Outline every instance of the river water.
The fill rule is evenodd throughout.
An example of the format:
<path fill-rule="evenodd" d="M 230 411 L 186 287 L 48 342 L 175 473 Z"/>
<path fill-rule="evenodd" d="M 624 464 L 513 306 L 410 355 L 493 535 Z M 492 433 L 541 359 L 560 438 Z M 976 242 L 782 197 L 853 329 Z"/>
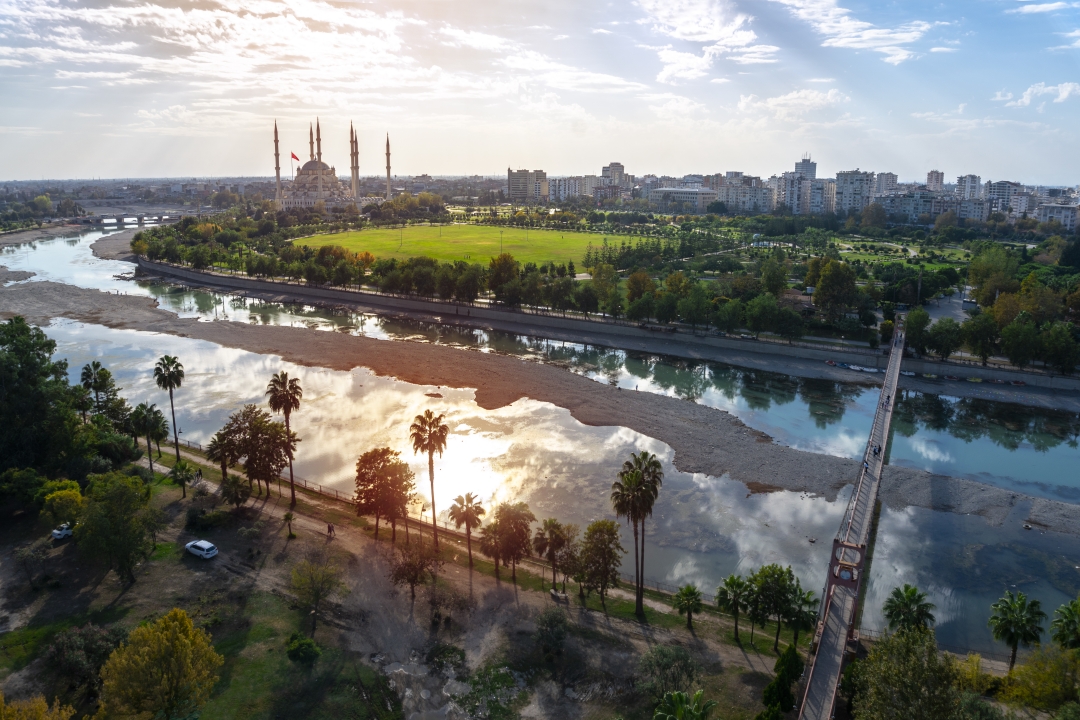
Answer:
<path fill-rule="evenodd" d="M 371 447 L 399 448 L 417 475 L 418 491 L 429 497 L 426 462 L 409 451 L 407 429 L 412 417 L 427 408 L 445 413 L 452 431 L 444 457 L 436 459 L 436 504 L 441 516 L 453 496 L 472 491 L 490 502 L 525 499 L 538 517 L 552 516 L 581 525 L 611 515 L 608 500 L 613 475 L 630 452 L 647 448 L 664 463 L 665 482 L 649 532 L 645 574 L 667 584 L 694 582 L 709 591 L 729 572 L 748 572 L 768 562 L 791 564 L 807 588 L 821 588 L 829 544 L 843 514 L 847 491 L 833 502 L 799 493 L 749 494 L 739 479 L 682 473 L 673 468 L 669 446 L 621 427 L 584 427 L 561 408 L 525 399 L 491 412 L 477 407 L 470 390 L 418 386 L 376 376 L 361 368 L 346 372 L 296 366 L 275 357 L 231 349 L 203 341 L 57 320 L 47 330 L 76 377 L 82 365 L 96 358 L 111 369 L 129 401 L 168 403 L 149 373 L 156 358 L 165 353 L 180 356 L 188 375 L 177 397 L 177 421 L 185 439 L 204 443 L 242 403 L 261 403 L 269 375 L 281 368 L 302 379 L 305 402 L 292 421 L 302 439 L 296 463 L 297 475 L 348 491 L 356 458 Z M 715 363 L 693 362 L 500 333 L 443 326 L 369 312 L 345 313 L 299 304 L 280 304 L 130 279 L 131 264 L 94 258 L 88 247 L 101 233 L 5 249 L 0 264 L 37 273 L 29 282 L 46 279 L 104 290 L 155 297 L 164 308 L 212 322 L 215 316 L 261 324 L 301 325 L 380 338 L 435 342 L 557 362 L 596 380 L 689 399 L 729 411 L 785 444 L 806 450 L 850 457 L 859 456 L 871 422 L 877 391 L 861 385 L 798 378 Z M 883 510 L 863 627 L 881 629 L 880 605 L 893 586 L 910 581 L 929 591 L 937 609 L 942 644 L 999 653 L 985 625 L 989 605 L 1006 588 L 1019 588 L 1039 598 L 1051 610 L 1080 592 L 1080 541 L 1064 535 L 1022 530 L 1022 507 L 1003 527 L 991 528 L 980 518 L 909 508 L 902 511 Z M 1080 490 L 1077 415 L 945 396 L 905 393 L 898 402 L 890 462 L 977 479 L 1032 494 L 1075 501 Z"/>

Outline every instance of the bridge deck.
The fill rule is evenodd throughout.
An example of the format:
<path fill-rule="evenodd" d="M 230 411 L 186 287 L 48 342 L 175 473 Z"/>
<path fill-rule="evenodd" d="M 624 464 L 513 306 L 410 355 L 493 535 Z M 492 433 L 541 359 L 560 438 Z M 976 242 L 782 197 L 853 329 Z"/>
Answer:
<path fill-rule="evenodd" d="M 888 366 L 864 457 L 864 463 L 835 542 L 823 597 L 824 605 L 814 657 L 800 711 L 800 720 L 829 720 L 832 716 L 846 652 L 857 614 L 859 590 L 864 579 L 865 555 L 880 483 L 903 351 L 903 336 L 898 327 L 893 342 Z M 873 447 L 882 447 L 880 454 L 873 454 Z"/>

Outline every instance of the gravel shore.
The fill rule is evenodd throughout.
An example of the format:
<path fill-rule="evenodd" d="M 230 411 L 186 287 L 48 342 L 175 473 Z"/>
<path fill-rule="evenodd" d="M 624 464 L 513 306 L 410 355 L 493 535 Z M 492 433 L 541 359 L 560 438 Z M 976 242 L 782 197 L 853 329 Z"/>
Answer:
<path fill-rule="evenodd" d="M 280 356 L 288 362 L 345 371 L 358 366 L 411 383 L 474 389 L 477 404 L 491 410 L 525 397 L 562 407 L 586 426 L 623 426 L 671 445 L 678 470 L 720 477 L 726 473 L 752 488 L 803 491 L 831 498 L 858 475 L 858 461 L 795 450 L 775 443 L 768 435 L 750 428 L 726 412 L 684 400 L 611 387 L 555 367 L 512 357 L 424 343 L 390 341 L 290 327 L 261 326 L 232 322 L 197 322 L 158 308 L 153 299 L 109 294 L 50 281 L 0 287 L 0 316 L 21 315 L 42 326 L 56 316 L 108 326 L 196 338 L 257 353 Z M 885 471 L 882 501 L 893 509 L 914 506 L 981 516 L 999 526 L 1017 504 L 1030 503 L 1029 521 L 1055 531 L 1080 534 L 1080 506 L 1033 498 L 969 480 L 933 475 L 922 471 L 890 466 Z"/>
<path fill-rule="evenodd" d="M 14 271 L 10 270 L 5 266 L 0 266 L 0 286 L 2 286 L 12 282 L 17 282 L 28 279 L 34 276 L 34 273 L 25 271 Z"/>

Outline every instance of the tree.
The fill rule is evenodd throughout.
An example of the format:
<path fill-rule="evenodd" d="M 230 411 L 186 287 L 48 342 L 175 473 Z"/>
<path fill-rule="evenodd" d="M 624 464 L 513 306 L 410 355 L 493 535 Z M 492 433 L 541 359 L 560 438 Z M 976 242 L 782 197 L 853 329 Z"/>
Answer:
<path fill-rule="evenodd" d="M 503 541 L 502 540 L 502 529 L 500 526 L 498 517 L 494 517 L 489 523 L 481 528 L 480 533 L 480 551 L 489 557 L 494 561 L 495 578 L 498 582 L 500 579 L 500 566 L 503 565 L 502 558 Z"/>
<path fill-rule="evenodd" d="M 552 566 L 553 578 L 553 588 L 557 583 L 557 559 L 563 543 L 561 522 L 554 518 L 549 518 L 544 520 L 541 526 L 535 532 L 533 539 L 533 549 L 539 555 L 546 558 Z"/>
<path fill-rule="evenodd" d="M 783 265 L 775 259 L 770 258 L 762 265 L 760 274 L 762 285 L 767 293 L 777 297 L 788 287 L 787 277 L 787 273 Z"/>
<path fill-rule="evenodd" d="M 614 292 L 618 292 L 618 275 L 614 267 L 609 264 L 603 263 L 596 266 L 593 270 L 591 284 L 601 305 L 607 303 Z"/>
<path fill-rule="evenodd" d="M 737 299 L 733 299 L 719 305 L 713 316 L 712 322 L 717 329 L 723 332 L 730 334 L 743 325 L 744 319 L 743 305 L 741 301 Z"/>
<path fill-rule="evenodd" d="M 946 360 L 963 345 L 963 333 L 961 325 L 952 318 L 945 317 L 940 319 L 931 326 L 927 334 L 927 347 L 939 356 L 942 361 Z"/>
<path fill-rule="evenodd" d="M 83 367 L 81 371 L 80 380 L 83 387 L 94 394 L 94 405 L 95 409 L 100 408 L 101 404 L 100 396 L 101 392 L 104 388 L 104 377 L 103 368 L 100 362 L 95 360 Z"/>
<path fill-rule="evenodd" d="M 885 226 L 887 219 L 885 208 L 879 203 L 874 202 L 864 208 L 861 214 L 861 222 L 860 226 L 862 229 L 881 228 Z"/>
<path fill-rule="evenodd" d="M 988 358 L 996 352 L 999 335 L 999 330 L 996 322 L 989 313 L 980 313 L 963 323 L 962 330 L 964 343 L 973 354 L 981 358 L 983 366 L 987 365 Z"/>
<path fill-rule="evenodd" d="M 183 366 L 175 356 L 164 355 L 155 363 L 154 374 L 155 382 L 158 387 L 169 392 L 176 457 L 176 461 L 180 461 L 178 438 L 178 431 L 176 425 L 174 399 L 174 390 L 180 388 L 185 377 Z"/>
<path fill-rule="evenodd" d="M 250 482 L 244 482 L 238 475 L 229 475 L 220 483 L 220 492 L 221 498 L 224 502 L 237 508 L 243 505 L 250 498 L 252 491 Z"/>
<path fill-rule="evenodd" d="M 758 336 L 763 331 L 773 328 L 779 310 L 776 299 L 773 295 L 766 293 L 756 297 L 747 304 L 745 312 L 747 327 Z"/>
<path fill-rule="evenodd" d="M 121 645 L 128 635 L 119 627 L 106 629 L 90 623 L 82 627 L 73 627 L 57 633 L 48 649 L 47 658 L 53 668 L 79 686 L 89 685 L 95 695 L 100 683 L 100 671 L 114 650 Z"/>
<path fill-rule="evenodd" d="M 933 603 L 928 602 L 926 593 L 919 591 L 917 587 L 905 583 L 902 588 L 895 587 L 883 605 L 883 615 L 888 622 L 890 630 L 905 630 L 928 629 L 936 622 L 932 611 L 935 607 Z"/>
<path fill-rule="evenodd" d="M 774 322 L 774 328 L 776 333 L 789 341 L 789 343 L 802 337 L 805 332 L 805 326 L 802 318 L 799 313 L 790 308 L 782 308 L 778 312 Z"/>
<path fill-rule="evenodd" d="M 1038 328 L 1026 314 L 1022 313 L 1001 330 L 1002 349 L 1011 364 L 1021 369 L 1024 368 L 1041 355 L 1040 340 Z"/>
<path fill-rule="evenodd" d="M 1080 360 L 1080 347 L 1073 336 L 1072 325 L 1064 322 L 1055 322 L 1040 335 L 1043 357 L 1047 364 L 1062 375 L 1071 374 Z"/>
<path fill-rule="evenodd" d="M 637 590 L 641 585 L 640 550 L 639 541 L 639 527 L 643 514 L 643 500 L 646 490 L 641 472 L 632 466 L 619 472 L 618 478 L 612 485 L 611 501 L 613 509 L 617 517 L 624 517 L 631 526 L 634 540 L 635 578 L 635 600 L 637 594 Z"/>
<path fill-rule="evenodd" d="M 656 289 L 656 285 L 646 272 L 640 270 L 630 274 L 626 281 L 627 297 L 628 302 L 633 303 L 641 297 L 654 295 Z"/>
<path fill-rule="evenodd" d="M 1014 666 L 1019 645 L 1026 647 L 1038 642 L 1043 630 L 1041 623 L 1047 618 L 1041 607 L 1039 600 L 1029 600 L 1022 591 L 1015 594 L 1011 591 L 1006 591 L 1004 596 L 991 606 L 992 614 L 988 622 L 994 638 L 1007 644 L 1011 650 L 1009 669 L 1010 674 Z"/>
<path fill-rule="evenodd" d="M 673 293 L 669 292 L 663 292 L 658 297 L 655 303 L 654 311 L 656 320 L 663 324 L 669 323 L 676 319 L 678 315 L 678 307 L 679 297 Z"/>
<path fill-rule="evenodd" d="M 1062 605 L 1056 609 L 1054 619 L 1051 624 L 1052 638 L 1064 649 L 1080 649 L 1080 595 L 1078 598 Z"/>
<path fill-rule="evenodd" d="M 695 283 L 691 288 L 687 296 L 679 300 L 677 306 L 677 311 L 683 322 L 687 322 L 693 327 L 708 324 L 711 305 L 706 289 L 700 283 Z"/>
<path fill-rule="evenodd" d="M 219 678 L 218 672 L 225 659 L 214 650 L 210 636 L 203 630 L 195 627 L 185 611 L 174 609 L 153 623 L 139 626 L 132 630 L 126 643 L 112 653 L 102 670 L 103 702 L 100 713 L 107 717 L 141 715 L 170 719 L 190 717 L 207 701 Z"/>
<path fill-rule="evenodd" d="M 155 405 L 143 402 L 134 408 L 131 418 L 133 428 L 137 434 L 145 437 L 147 446 L 147 455 L 151 473 L 154 473 L 153 464 L 153 459 L 151 443 L 151 436 L 153 432 L 155 422 L 154 417 Z"/>
<path fill-rule="evenodd" d="M 36 571 L 48 557 L 43 541 L 37 541 L 19 548 L 15 553 L 15 560 L 26 576 L 30 585 L 32 590 L 38 590 L 34 580 Z"/>
<path fill-rule="evenodd" d="M 734 618 L 734 639 L 737 644 L 741 644 L 739 636 L 739 613 L 746 608 L 751 588 L 748 582 L 739 575 L 731 574 L 718 587 L 716 593 L 716 600 L 718 608 L 722 611 L 732 614 Z"/>
<path fill-rule="evenodd" d="M 306 554 L 304 558 L 293 567 L 290 580 L 290 587 L 303 606 L 311 608 L 312 626 L 312 638 L 315 633 L 319 608 L 326 601 L 342 593 L 346 588 L 342 578 L 343 572 L 337 558 L 324 546 L 317 546 Z"/>
<path fill-rule="evenodd" d="M 154 549 L 149 535 L 147 507 L 151 491 L 138 478 L 116 473 L 97 475 L 87 488 L 87 503 L 80 522 L 74 529 L 74 535 L 81 551 L 98 560 L 130 582 L 135 582 L 134 568 L 138 561 Z"/>
<path fill-rule="evenodd" d="M 173 468 L 169 471 L 169 476 L 175 484 L 181 486 L 182 490 L 182 497 L 186 498 L 186 487 L 195 480 L 195 472 L 191 465 L 186 461 L 182 459 L 175 463 Z"/>
<path fill-rule="evenodd" d="M 672 692 L 687 691 L 692 687 L 700 669 L 686 649 L 678 645 L 654 645 L 641 656 L 638 666 L 638 674 L 642 678 L 641 689 L 659 699 Z"/>
<path fill-rule="evenodd" d="M 645 534 L 645 522 L 652 514 L 663 480 L 662 465 L 655 455 L 644 450 L 637 453 L 631 453 L 630 459 L 625 461 L 619 475 L 620 480 L 613 485 L 612 500 L 615 506 L 617 492 L 628 496 L 624 499 L 620 499 L 620 508 L 626 502 L 623 513 L 616 508 L 616 515 L 626 515 L 629 522 L 631 513 L 636 519 L 637 523 L 634 529 L 635 543 L 635 574 L 636 580 L 635 609 L 638 616 L 643 617 Z M 635 474 L 639 477 L 631 487 L 621 487 L 620 482 L 630 482 L 630 477 Z M 638 542 L 638 528 L 640 528 L 640 546 Z"/>
<path fill-rule="evenodd" d="M 214 434 L 207 447 L 207 459 L 220 464 L 223 485 L 226 481 L 228 476 L 228 467 L 238 461 L 240 457 L 237 446 L 237 439 L 230 429 L 229 425 Z"/>
<path fill-rule="evenodd" d="M 295 378 L 289 378 L 287 371 L 282 370 L 273 375 L 267 387 L 266 395 L 270 397 L 268 403 L 272 412 L 284 414 L 286 434 L 291 436 L 290 418 L 292 412 L 299 409 L 303 393 L 299 380 Z M 291 450 L 288 454 L 288 460 L 290 475 L 290 486 L 291 496 L 290 507 L 295 507 L 296 499 L 293 469 L 293 454 Z"/>
<path fill-rule="evenodd" d="M 1047 645 L 1037 645 L 1030 656 L 1010 676 L 1002 696 L 1006 703 L 1044 711 L 1054 711 L 1066 703 L 1076 701 L 1080 676 L 1080 654 L 1051 644 Z"/>
<path fill-rule="evenodd" d="M 797 647 L 800 632 L 814 630 L 817 620 L 817 609 L 819 602 L 815 595 L 814 591 L 803 591 L 800 582 L 796 579 L 789 604 L 789 612 L 787 616 L 787 622 L 793 633 L 793 639 L 791 647 Z"/>
<path fill-rule="evenodd" d="M 569 622 L 566 613 L 561 608 L 549 606 L 542 611 L 537 618 L 534 638 L 544 654 L 558 655 L 562 652 Z"/>
<path fill-rule="evenodd" d="M 57 526 L 66 523 L 73 526 L 79 518 L 85 505 L 81 492 L 77 488 L 56 491 L 47 495 L 41 512 L 42 516 L 50 525 Z"/>
<path fill-rule="evenodd" d="M 436 452 L 441 456 L 445 448 L 449 429 L 443 421 L 444 414 L 435 415 L 429 408 L 421 415 L 416 416 L 413 423 L 410 427 L 410 438 L 414 453 L 427 453 L 431 496 L 432 524 L 435 550 L 439 548 L 437 525 L 437 515 L 435 506 L 434 475 L 433 457 Z"/>
<path fill-rule="evenodd" d="M 757 598 L 762 615 L 766 617 L 773 617 L 777 623 L 777 629 L 774 641 L 774 652 L 779 652 L 779 642 L 780 626 L 784 618 L 790 614 L 790 603 L 795 582 L 791 567 L 784 568 L 777 564 L 771 564 L 762 567 L 754 576 Z"/>
<path fill-rule="evenodd" d="M 608 588 L 616 586 L 618 582 L 618 570 L 621 565 L 621 557 L 626 551 L 620 544 L 618 524 L 611 520 L 598 520 L 589 524 L 584 535 L 581 553 L 586 586 L 600 593 L 602 605 L 606 611 L 606 593 Z"/>
<path fill-rule="evenodd" d="M 679 589 L 673 598 L 673 608 L 681 615 L 685 614 L 687 618 L 687 629 L 692 631 L 692 615 L 696 612 L 700 613 L 703 607 L 702 594 L 693 584 L 687 584 Z"/>
<path fill-rule="evenodd" d="M 519 264 L 510 253 L 502 253 L 496 257 L 491 258 L 488 271 L 488 287 L 493 291 L 511 281 L 517 279 L 519 272 Z"/>
<path fill-rule="evenodd" d="M 60 704 L 57 698 L 51 707 L 42 695 L 35 696 L 29 699 L 7 702 L 0 691 L 0 718 L 7 720 L 69 720 L 74 717 L 76 711 L 73 707 Z"/>
<path fill-rule="evenodd" d="M 653 720 L 706 720 L 718 704 L 715 700 L 703 700 L 703 690 L 698 690 L 691 699 L 685 692 L 667 693 L 654 711 Z"/>
<path fill-rule="evenodd" d="M 856 301 L 856 275 L 854 269 L 848 264 L 835 260 L 829 259 L 822 268 L 813 296 L 815 304 L 821 307 L 832 321 L 838 318 Z"/>
<path fill-rule="evenodd" d="M 925 354 L 929 341 L 927 330 L 930 323 L 930 316 L 923 308 L 917 308 L 908 313 L 904 323 L 905 336 L 905 343 L 921 356 Z"/>
<path fill-rule="evenodd" d="M 959 706 L 959 693 L 954 687 L 957 674 L 955 663 L 938 652 L 933 631 L 909 631 L 901 630 L 876 642 L 861 667 L 862 690 L 855 696 L 855 716 L 862 720 L 907 720 L 911 718 L 954 718 Z"/>
<path fill-rule="evenodd" d="M 438 557 L 432 548 L 421 545 L 399 547 L 397 557 L 391 566 L 390 579 L 395 586 L 409 586 L 411 594 L 411 600 L 415 600 L 416 588 L 434 579 L 438 561 Z"/>
<path fill-rule="evenodd" d="M 295 519 L 294 513 L 290 511 L 283 514 L 282 520 L 286 523 L 288 532 L 287 537 L 288 539 L 292 539 L 296 537 L 292 530 L 292 523 Z"/>
<path fill-rule="evenodd" d="M 389 448 L 379 448 L 365 452 L 358 460 L 356 466 L 356 499 L 358 515 L 371 514 L 376 517 L 375 539 L 378 540 L 379 522 L 382 516 L 396 518 L 404 514 L 404 508 L 415 488 L 414 474 L 405 462 L 400 459 L 400 453 Z"/>
<path fill-rule="evenodd" d="M 270 483 L 276 478 L 280 480 L 280 475 L 288 461 L 289 454 L 294 451 L 297 438 L 286 430 L 284 424 L 273 421 L 268 413 L 252 404 L 247 404 L 239 411 L 232 414 L 221 432 L 227 440 L 228 450 L 242 461 L 249 485 L 253 482 L 266 483 L 268 494 Z"/>
<path fill-rule="evenodd" d="M 501 555 L 504 563 L 510 562 L 512 570 L 512 581 L 516 583 L 516 565 L 531 554 L 531 524 L 537 520 L 525 502 L 499 504 L 495 511 L 495 515 L 500 527 Z"/>
<path fill-rule="evenodd" d="M 457 496 L 448 512 L 448 516 L 458 530 L 464 525 L 466 532 L 470 572 L 473 567 L 473 562 L 471 546 L 471 535 L 473 528 L 479 527 L 482 518 L 486 512 L 480 503 L 479 498 L 467 492 L 464 496 Z"/>

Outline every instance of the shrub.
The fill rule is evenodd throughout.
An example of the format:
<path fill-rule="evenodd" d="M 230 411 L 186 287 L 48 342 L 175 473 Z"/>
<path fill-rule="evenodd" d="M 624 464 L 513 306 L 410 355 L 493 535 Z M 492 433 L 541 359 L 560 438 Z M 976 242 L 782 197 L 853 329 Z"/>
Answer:
<path fill-rule="evenodd" d="M 109 656 L 127 637 L 127 633 L 119 628 L 104 629 L 91 623 L 83 627 L 75 627 L 62 631 L 55 636 L 47 652 L 50 665 L 59 674 L 79 685 L 91 685 L 96 688 L 100 683 L 99 673 Z"/>
<path fill-rule="evenodd" d="M 298 664 L 303 665 L 308 667 L 312 666 L 321 654 L 321 650 L 313 640 L 299 633 L 294 633 L 289 639 L 286 652 L 290 660 Z"/>
<path fill-rule="evenodd" d="M 200 508 L 188 508 L 187 515 L 186 527 L 191 530 L 201 531 L 210 530 L 225 525 L 230 519 L 230 514 L 221 510 L 216 510 L 208 512 Z"/>
<path fill-rule="evenodd" d="M 545 659 L 552 660 L 554 655 L 560 655 L 563 649 L 568 625 L 568 619 L 565 612 L 559 607 L 549 607 L 542 611 L 536 621 L 536 632 L 534 637 Z"/>
<path fill-rule="evenodd" d="M 698 667 L 686 649 L 680 646 L 668 645 L 658 645 L 649 649 L 640 659 L 638 671 L 643 681 L 641 685 L 643 691 L 650 693 L 658 699 L 670 692 L 686 691 L 691 687 L 698 672 Z"/>

